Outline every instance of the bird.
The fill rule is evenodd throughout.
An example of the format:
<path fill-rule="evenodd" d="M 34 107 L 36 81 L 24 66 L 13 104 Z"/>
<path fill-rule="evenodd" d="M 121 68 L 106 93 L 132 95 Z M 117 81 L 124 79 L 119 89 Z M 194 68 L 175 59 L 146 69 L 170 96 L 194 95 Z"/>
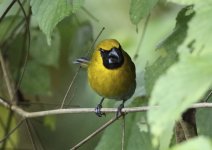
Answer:
<path fill-rule="evenodd" d="M 100 117 L 106 114 L 101 112 L 102 105 L 105 98 L 112 99 L 123 102 L 118 106 L 116 116 L 118 116 L 123 113 L 121 113 L 121 109 L 124 108 L 124 103 L 130 98 L 131 98 L 135 91 L 136 87 L 136 70 L 135 65 L 132 60 L 130 56 L 124 51 L 119 42 L 115 39 L 105 39 L 100 42 L 97 45 L 90 59 L 83 57 L 79 58 L 73 62 L 76 64 L 80 64 L 83 67 L 87 67 L 87 74 L 89 83 L 91 87 L 96 93 L 102 97 L 100 103 L 96 106 L 95 111 L 96 115 Z"/>

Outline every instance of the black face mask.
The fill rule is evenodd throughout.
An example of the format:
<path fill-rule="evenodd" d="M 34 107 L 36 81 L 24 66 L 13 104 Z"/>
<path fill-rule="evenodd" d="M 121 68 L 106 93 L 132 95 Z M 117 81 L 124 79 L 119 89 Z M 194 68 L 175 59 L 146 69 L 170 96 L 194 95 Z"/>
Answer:
<path fill-rule="evenodd" d="M 119 45 L 119 48 L 115 48 L 115 47 L 108 51 L 109 50 L 100 49 L 101 56 L 103 60 L 103 64 L 106 68 L 111 69 L 115 69 L 121 67 L 124 62 L 124 56 L 123 56 L 121 47 Z"/>

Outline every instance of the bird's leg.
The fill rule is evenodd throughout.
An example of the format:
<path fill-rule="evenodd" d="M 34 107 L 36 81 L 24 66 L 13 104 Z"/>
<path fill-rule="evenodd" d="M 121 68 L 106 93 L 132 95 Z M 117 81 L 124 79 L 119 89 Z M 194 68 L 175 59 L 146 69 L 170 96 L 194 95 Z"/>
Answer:
<path fill-rule="evenodd" d="M 123 100 L 121 104 L 119 105 L 117 109 L 116 116 L 118 119 L 119 115 L 124 115 L 124 113 L 122 113 L 122 108 L 124 108 L 124 104 L 126 100 Z"/>
<path fill-rule="evenodd" d="M 103 97 L 100 102 L 95 109 L 95 112 L 98 117 L 102 117 L 102 115 L 106 116 L 104 115 L 106 114 L 101 112 L 102 104 L 104 100 L 104 97 Z"/>

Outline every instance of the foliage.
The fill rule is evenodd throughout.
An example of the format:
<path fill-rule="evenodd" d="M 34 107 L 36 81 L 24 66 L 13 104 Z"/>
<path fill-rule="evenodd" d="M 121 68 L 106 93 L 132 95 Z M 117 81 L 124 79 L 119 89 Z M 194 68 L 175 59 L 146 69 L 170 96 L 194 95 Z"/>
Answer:
<path fill-rule="evenodd" d="M 186 150 L 190 149 L 195 150 L 199 150 L 201 149 L 208 150 L 212 149 L 212 145 L 210 140 L 204 137 L 201 137 L 200 135 L 200 137 L 193 139 L 187 142 L 185 142 L 176 146 L 170 149 L 173 150 Z"/>
<path fill-rule="evenodd" d="M 149 1 L 143 0 L 133 0 L 131 1 L 130 10 L 130 18 L 133 24 L 137 25 L 141 20 L 142 19 L 148 15 L 152 9 L 156 4 L 159 1 L 157 0 L 147 0 Z"/>
<path fill-rule="evenodd" d="M 210 45 L 208 41 L 212 39 L 208 29 L 209 25 L 211 22 L 207 20 L 201 21 L 202 19 L 210 14 L 211 8 L 206 9 L 201 6 L 208 6 L 210 2 L 207 1 L 203 2 L 199 1 L 194 4 L 195 15 L 188 24 L 188 29 L 186 38 L 182 44 L 181 42 L 178 49 L 180 57 L 179 61 L 169 68 L 166 73 L 160 76 L 156 82 L 152 91 L 150 101 L 150 105 L 160 105 L 159 109 L 150 110 L 148 113 L 148 118 L 151 128 L 151 133 L 155 136 L 154 143 L 155 145 L 159 145 L 158 140 L 168 128 L 173 127 L 176 120 L 179 119 L 181 114 L 193 103 L 199 101 L 210 88 L 212 83 L 211 77 L 212 73 L 210 68 L 212 67 L 211 58 L 212 54 L 210 50 Z M 190 10 L 185 16 L 191 14 Z M 159 119 L 158 116 L 162 116 Z M 201 37 L 206 37 L 207 39 Z"/>
<path fill-rule="evenodd" d="M 78 0 L 80 1 L 75 0 L 71 0 L 70 4 L 68 1 L 64 0 L 53 0 L 55 1 L 48 0 L 42 1 L 44 0 L 31 0 L 30 3 L 30 4 L 32 8 L 33 15 L 35 16 L 42 31 L 46 34 L 49 45 L 51 41 L 51 35 L 53 31 L 53 30 L 58 23 L 66 17 L 70 15 L 72 11 L 74 13 L 79 9 L 80 9 L 84 1 L 85 0 Z"/>
<path fill-rule="evenodd" d="M 192 11 L 192 7 L 190 6 L 188 6 L 180 11 L 176 19 L 176 25 L 171 34 L 164 40 L 159 44 L 156 50 L 160 52 L 160 56 L 153 64 L 149 65 L 146 66 L 145 81 L 145 85 L 147 92 L 147 93 L 149 96 L 151 92 L 155 82 L 159 76 L 165 72 L 172 64 L 178 61 L 178 56 L 177 49 L 179 45 L 183 42 L 186 37 L 187 33 L 188 26 L 187 24 L 193 15 L 193 13 L 189 14 L 188 15 L 188 11 Z"/>
<path fill-rule="evenodd" d="M 212 23 L 211 19 L 212 9 L 210 0 L 201 1 L 199 0 L 168 0 L 167 2 L 155 0 L 131 0 L 129 8 L 127 3 L 122 1 L 114 2 L 101 2 L 89 3 L 83 0 L 72 0 L 68 1 L 64 0 L 32 0 L 21 2 L 27 12 L 25 17 L 18 4 L 0 21 L 0 49 L 6 61 L 14 83 L 18 82 L 21 72 L 25 71 L 19 90 L 23 97 L 23 101 L 29 103 L 28 110 L 33 111 L 55 108 L 55 104 L 60 104 L 66 90 L 69 82 L 73 77 L 77 67 L 72 64 L 73 60 L 81 56 L 86 56 L 92 44 L 93 36 L 97 34 L 99 24 L 91 19 L 97 16 L 101 23 L 109 18 L 106 30 L 107 34 L 101 37 L 123 39 L 122 33 L 128 34 L 123 43 L 123 48 L 131 54 L 136 47 L 135 42 L 138 38 L 137 35 L 132 39 L 133 31 L 136 35 L 134 24 L 139 28 L 139 23 L 151 13 L 146 35 L 150 34 L 154 36 L 163 37 L 158 40 L 158 44 L 153 51 L 147 48 L 148 56 L 141 47 L 138 56 L 146 57 L 154 55 L 156 59 L 146 58 L 145 64 L 136 63 L 137 77 L 137 90 L 135 96 L 125 105 L 128 107 L 135 107 L 147 105 L 153 106 L 158 104 L 160 107 L 156 109 L 151 109 L 147 112 L 134 113 L 125 115 L 125 147 L 129 150 L 139 149 L 150 150 L 158 149 L 163 150 L 211 149 L 212 145 L 211 143 L 212 135 L 211 129 L 212 121 L 209 116 L 212 114 L 212 109 L 197 109 L 196 120 L 199 137 L 180 143 L 173 142 L 175 134 L 174 129 L 175 121 L 181 118 L 182 113 L 188 109 L 193 103 L 198 102 L 206 97 L 211 88 L 212 82 L 212 53 L 211 49 L 212 33 Z M 102 119 L 87 115 L 59 116 L 47 117 L 35 120 L 34 127 L 32 131 L 34 142 L 44 148 L 66 149 L 82 140 L 83 139 L 105 121 L 109 120 L 108 116 Z M 73 101 L 67 103 L 67 107 L 75 107 L 76 105 L 82 107 L 95 107 L 98 97 L 87 85 L 85 71 L 81 71 L 68 98 Z M 102 135 L 83 147 L 82 149 L 94 149 L 98 150 L 117 149 L 121 149 L 122 127 L 123 120 L 121 118 L 105 130 Z M 171 21 L 166 18 L 172 13 L 176 16 L 170 19 L 175 22 L 171 29 L 166 29 L 169 34 L 165 36 L 161 31 L 158 24 L 165 21 Z M 18 133 L 12 138 L 15 142 L 15 146 L 9 143 L 9 147 L 14 146 L 31 147 L 30 141 L 21 138 L 18 142 Z M 12 1 L 0 1 L 0 11 L 1 15 Z M 1 97 L 7 96 L 5 83 L 1 81 L 0 90 Z M 27 36 L 26 19 L 30 24 L 30 39 Z M 29 57 L 25 68 L 23 68 L 27 50 L 29 50 Z M 124 26 L 127 21 L 132 25 L 132 31 Z M 43 105 L 33 106 L 33 103 L 46 103 L 53 106 L 47 106 Z M 152 44 L 151 38 L 143 42 L 144 45 Z M 26 131 L 20 130 L 20 137 L 26 135 Z M 120 26 L 120 28 L 112 29 L 113 24 Z M 30 40 L 30 49 L 27 47 L 27 40 Z M 103 105 L 113 106 L 115 103 L 107 103 Z M 0 121 L 7 122 L 5 115 Z M 2 132 L 5 128 L 1 123 L 0 129 Z M 120 8 L 122 10 L 121 15 L 117 15 Z M 1 114 L 5 113 L 5 110 L 1 108 Z M 116 3 L 120 4 L 124 3 L 126 5 L 115 5 Z M 0 72 L 0 76 L 3 80 L 2 72 Z M 106 3 L 111 3 L 108 8 Z M 156 32 L 151 29 L 157 28 Z M 58 142 L 52 143 L 53 140 Z M 212 98 L 208 100 L 211 102 Z"/>
<path fill-rule="evenodd" d="M 146 149 L 150 150 L 153 149 L 151 145 L 151 139 L 150 132 L 149 134 L 147 127 L 148 129 L 146 114 L 144 111 L 144 113 L 132 114 L 125 116 L 126 121 L 125 122 L 126 126 L 125 131 L 126 131 L 125 136 L 126 136 L 125 143 L 126 148 L 132 150 L 142 149 Z M 121 149 L 121 138 L 122 132 L 123 120 L 121 117 L 118 121 L 106 129 L 97 147 L 96 146 L 96 150 L 100 150 L 105 149 L 103 150 L 109 149 L 114 150 Z M 130 105 L 131 107 L 141 105 L 139 106 L 143 106 L 147 105 L 146 98 L 140 98 L 142 97 L 138 98 Z M 113 135 L 113 138 L 111 138 L 111 135 Z"/>

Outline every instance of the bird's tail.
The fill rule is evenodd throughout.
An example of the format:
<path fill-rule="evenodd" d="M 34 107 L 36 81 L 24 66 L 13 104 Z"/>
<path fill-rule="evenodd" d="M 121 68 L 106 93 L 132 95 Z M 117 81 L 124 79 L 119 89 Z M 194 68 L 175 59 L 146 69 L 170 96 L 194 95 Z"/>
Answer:
<path fill-rule="evenodd" d="M 75 64 L 80 64 L 80 66 L 84 68 L 88 67 L 89 63 L 90 63 L 89 59 L 84 57 L 81 57 L 72 62 Z"/>

